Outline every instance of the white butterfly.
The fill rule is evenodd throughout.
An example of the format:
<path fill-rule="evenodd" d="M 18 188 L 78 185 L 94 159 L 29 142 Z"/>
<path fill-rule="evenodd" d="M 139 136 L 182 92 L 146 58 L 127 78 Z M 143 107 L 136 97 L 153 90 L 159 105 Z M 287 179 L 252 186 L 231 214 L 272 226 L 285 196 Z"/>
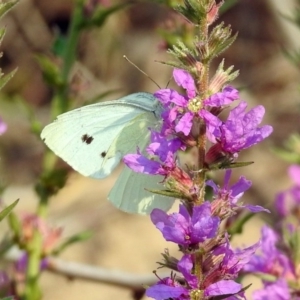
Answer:
<path fill-rule="evenodd" d="M 148 93 L 135 93 L 114 101 L 103 102 L 82 107 L 60 115 L 50 124 L 43 129 L 41 137 L 50 149 L 69 164 L 77 171 L 83 175 L 98 179 L 107 177 L 120 162 L 123 156 L 129 153 L 136 153 L 137 145 L 142 152 L 149 143 L 150 134 L 149 127 L 153 128 L 158 126 L 161 110 L 161 105 L 153 95 Z M 159 189 L 158 183 L 163 179 L 159 176 L 152 176 L 135 173 L 125 166 L 114 186 L 110 192 L 108 198 L 115 206 L 124 211 L 141 214 L 149 214 L 155 208 L 167 210 L 173 205 L 173 199 L 150 193 L 145 189 Z"/>

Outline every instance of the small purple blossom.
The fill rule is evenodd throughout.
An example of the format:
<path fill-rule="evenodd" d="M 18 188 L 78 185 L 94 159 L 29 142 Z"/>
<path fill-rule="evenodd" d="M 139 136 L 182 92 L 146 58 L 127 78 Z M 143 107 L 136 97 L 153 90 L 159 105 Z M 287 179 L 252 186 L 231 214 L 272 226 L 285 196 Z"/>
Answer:
<path fill-rule="evenodd" d="M 230 169 L 225 172 L 224 184 L 223 188 L 216 185 L 214 181 L 210 180 L 206 181 L 206 185 L 212 187 L 214 194 L 213 199 L 214 197 L 215 202 L 214 206 L 230 207 L 231 209 L 236 208 L 246 208 L 255 213 L 264 211 L 269 213 L 269 210 L 257 205 L 237 205 L 239 199 L 243 196 L 244 192 L 250 188 L 252 184 L 251 181 L 247 180 L 244 176 L 241 176 L 237 182 L 231 186 L 229 186 L 229 183 L 232 172 Z M 225 201 L 226 205 L 223 205 Z"/>
<path fill-rule="evenodd" d="M 213 250 L 213 256 L 219 256 L 224 257 L 220 264 L 219 268 L 222 274 L 227 276 L 227 278 L 233 279 L 237 278 L 239 273 L 244 267 L 244 266 L 248 264 L 254 254 L 260 246 L 260 242 L 246 248 L 242 249 L 232 249 L 230 245 L 228 236 L 226 234 L 225 239 L 225 243 L 219 246 Z"/>
<path fill-rule="evenodd" d="M 171 241 L 180 245 L 187 247 L 191 245 L 203 242 L 207 239 L 215 237 L 217 233 L 220 221 L 218 217 L 212 216 L 211 211 L 211 206 L 209 202 L 205 202 L 201 206 L 194 206 L 192 216 L 188 212 L 184 205 L 180 205 L 179 213 L 175 213 L 168 215 L 163 211 L 159 209 L 154 209 L 151 214 L 151 220 L 155 225 L 162 233 L 164 237 L 167 241 Z"/>
<path fill-rule="evenodd" d="M 182 300 L 189 299 L 188 290 L 184 287 L 179 284 L 175 279 L 167 277 L 161 280 L 156 284 L 150 287 L 146 290 L 146 296 L 152 298 L 156 300 L 163 300 L 171 298 L 171 299 L 178 300 Z"/>
<path fill-rule="evenodd" d="M 175 152 L 182 147 L 182 143 L 177 139 L 167 140 L 155 132 L 151 132 L 151 139 L 152 143 L 148 146 L 146 150 L 149 155 L 153 158 L 153 156 L 157 156 L 160 162 L 152 159 L 150 159 L 143 155 L 139 151 L 135 154 L 129 154 L 124 156 L 123 160 L 126 165 L 135 172 L 154 175 L 158 175 L 167 176 L 170 172 L 176 168 L 176 159 Z"/>
<path fill-rule="evenodd" d="M 278 193 L 276 197 L 275 204 L 277 210 L 279 214 L 283 217 L 287 216 L 289 214 L 294 210 L 297 210 L 300 204 L 300 166 L 296 165 L 293 165 L 289 167 L 288 172 L 289 176 L 295 184 L 292 187 L 285 191 Z"/>
<path fill-rule="evenodd" d="M 253 292 L 253 300 L 268 300 L 272 299 L 273 300 L 288 300 L 292 299 L 290 293 L 289 288 L 287 282 L 283 279 L 279 279 L 279 280 L 273 283 L 266 283 L 264 284 L 264 288 Z M 298 297 L 294 300 L 299 299 Z"/>
<path fill-rule="evenodd" d="M 244 271 L 249 273 L 253 273 L 258 272 L 273 275 L 280 278 L 287 278 L 291 279 L 294 278 L 294 271 L 290 259 L 283 253 L 277 249 L 276 245 L 279 239 L 276 233 L 272 229 L 265 225 L 262 229 L 261 248 L 261 253 L 253 255 L 250 260 L 248 264 L 244 266 Z"/>
<path fill-rule="evenodd" d="M 210 141 L 215 144 L 220 144 L 222 151 L 234 156 L 235 155 L 242 150 L 250 147 L 262 141 L 272 133 L 272 127 L 268 125 L 257 127 L 261 122 L 265 112 L 264 106 L 257 106 L 246 113 L 247 103 L 243 101 L 237 106 L 230 111 L 227 121 L 223 122 L 217 117 L 205 110 L 201 110 L 199 114 L 206 122 L 207 128 L 207 136 Z"/>
<path fill-rule="evenodd" d="M 164 125 L 161 132 L 167 132 L 171 130 L 169 128 L 174 129 L 175 133 L 182 132 L 186 136 L 189 134 L 192 126 L 193 113 L 188 110 L 187 107 L 190 99 L 194 98 L 196 95 L 196 90 L 194 80 L 190 74 L 187 71 L 179 69 L 174 69 L 173 73 L 173 77 L 178 86 L 183 87 L 186 91 L 186 95 L 181 95 L 176 91 L 172 89 L 162 89 L 156 92 L 154 96 L 162 103 L 166 110 L 162 115 L 164 121 Z"/>

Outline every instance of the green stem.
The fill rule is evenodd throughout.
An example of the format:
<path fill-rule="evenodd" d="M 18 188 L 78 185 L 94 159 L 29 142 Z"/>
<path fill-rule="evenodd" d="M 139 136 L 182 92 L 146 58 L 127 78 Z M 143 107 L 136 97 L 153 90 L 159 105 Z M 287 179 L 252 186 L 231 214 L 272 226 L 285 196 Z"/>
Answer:
<path fill-rule="evenodd" d="M 58 89 L 56 95 L 54 96 L 52 110 L 52 118 L 54 118 L 58 115 L 68 110 L 69 106 L 68 95 L 69 87 L 68 82 L 71 69 L 76 59 L 76 53 L 81 27 L 83 20 L 83 7 L 84 1 L 80 0 L 77 0 L 74 9 L 71 19 L 67 40 L 63 55 L 63 65 L 61 73 L 61 76 L 63 84 L 61 88 Z"/>
<path fill-rule="evenodd" d="M 206 147 L 206 127 L 203 121 L 200 120 L 199 128 L 198 141 L 197 140 L 198 148 L 198 170 L 204 170 L 205 157 Z M 209 79 L 209 61 L 203 61 L 201 73 L 197 82 L 197 87 L 200 94 L 201 99 L 205 99 L 208 93 Z M 204 202 L 205 198 L 205 184 L 206 175 L 204 171 L 198 173 L 199 174 L 196 180 L 198 185 L 200 189 L 199 197 L 194 205 L 200 205 Z M 206 17 L 202 19 L 200 23 L 199 29 L 199 33 L 200 39 L 208 49 L 208 24 Z"/>

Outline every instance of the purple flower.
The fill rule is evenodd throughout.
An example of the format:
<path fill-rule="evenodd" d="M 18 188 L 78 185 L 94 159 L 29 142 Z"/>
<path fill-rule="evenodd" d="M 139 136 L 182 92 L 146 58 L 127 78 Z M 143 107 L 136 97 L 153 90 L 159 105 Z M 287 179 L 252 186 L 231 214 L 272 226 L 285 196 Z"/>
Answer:
<path fill-rule="evenodd" d="M 186 95 L 181 95 L 176 91 L 172 89 L 164 89 L 157 91 L 154 95 L 163 105 L 166 109 L 162 116 L 164 123 L 162 130 L 163 134 L 173 130 L 177 133 L 182 132 L 185 136 L 189 135 L 192 125 L 193 113 L 187 109 L 190 99 L 193 99 L 196 95 L 196 90 L 194 80 L 190 74 L 187 71 L 179 69 L 174 69 L 173 73 L 173 77 L 178 86 L 183 87 L 186 91 Z"/>
<path fill-rule="evenodd" d="M 269 210 L 257 205 L 237 205 L 237 203 L 244 193 L 247 190 L 251 187 L 252 183 L 243 176 L 241 176 L 237 183 L 236 183 L 229 187 L 229 183 L 232 172 L 232 170 L 226 170 L 225 175 L 223 188 L 217 185 L 211 180 L 206 181 L 206 185 L 212 187 L 214 194 L 213 198 L 214 202 L 213 206 L 221 212 L 222 210 L 226 215 L 226 210 L 230 209 L 239 208 L 246 208 L 255 213 L 263 211 L 269 212 Z"/>
<path fill-rule="evenodd" d="M 179 213 L 167 214 L 163 211 L 159 209 L 154 209 L 151 214 L 151 220 L 162 233 L 164 237 L 167 241 L 171 241 L 185 247 L 203 242 L 207 239 L 215 237 L 217 233 L 220 222 L 219 217 L 213 217 L 211 213 L 211 206 L 209 202 L 205 202 L 202 205 L 193 207 L 193 212 L 191 216 L 184 205 L 180 205 Z"/>
<path fill-rule="evenodd" d="M 294 278 L 294 271 L 291 262 L 288 257 L 277 249 L 276 244 L 278 241 L 278 235 L 270 228 L 266 226 L 262 227 L 261 249 L 261 253 L 253 255 L 250 260 L 248 264 L 244 266 L 244 271 L 251 273 L 259 272 L 268 274 L 273 275 L 280 278 L 287 278 L 291 279 Z"/>
<path fill-rule="evenodd" d="M 239 99 L 239 94 L 238 90 L 237 90 L 231 86 L 226 86 L 222 91 L 222 92 L 215 93 L 205 100 L 204 101 L 204 105 L 210 106 L 213 107 L 219 107 L 231 104 L 234 101 L 238 99 Z"/>
<path fill-rule="evenodd" d="M 253 294 L 253 300 L 271 300 L 269 299 L 276 300 L 288 300 L 292 299 L 290 293 L 289 288 L 286 281 L 283 279 L 279 279 L 279 280 L 273 283 L 265 284 L 264 288 L 256 291 Z M 294 300 L 299 299 L 298 297 Z"/>
<path fill-rule="evenodd" d="M 296 165 L 293 165 L 289 167 L 288 171 L 289 177 L 293 180 L 294 184 L 291 188 L 285 191 L 280 193 L 276 196 L 275 205 L 277 210 L 280 215 L 284 217 L 293 212 L 293 210 L 298 208 L 300 204 L 300 166 Z"/>
<path fill-rule="evenodd" d="M 157 300 L 163 300 L 171 298 L 171 299 L 176 300 L 182 300 L 189 299 L 189 297 L 188 290 L 184 287 L 179 284 L 175 279 L 167 277 L 161 280 L 156 284 L 150 287 L 146 290 L 146 296 Z"/>
<path fill-rule="evenodd" d="M 233 250 L 230 245 L 228 236 L 226 234 L 225 239 L 225 243 L 215 248 L 212 253 L 215 257 L 219 256 L 223 258 L 218 268 L 211 272 L 216 272 L 220 274 L 228 279 L 236 279 L 239 273 L 244 267 L 249 262 L 256 251 L 260 246 L 260 242 L 253 245 L 244 249 L 237 249 Z"/>
<path fill-rule="evenodd" d="M 182 147 L 182 143 L 177 139 L 167 140 L 155 132 L 151 132 L 151 139 L 152 143 L 147 147 L 146 152 L 152 157 L 150 159 L 140 153 L 139 151 L 135 154 L 129 154 L 123 157 L 123 161 L 129 168 L 138 173 L 142 173 L 146 174 L 167 176 L 171 172 L 176 168 L 176 156 L 173 154 Z M 160 162 L 153 159 L 153 156 L 157 156 Z"/>
<path fill-rule="evenodd" d="M 205 110 L 201 110 L 199 114 L 206 122 L 207 128 L 207 138 L 213 143 L 221 146 L 221 150 L 235 157 L 237 156 L 237 153 L 244 149 L 248 148 L 260 142 L 271 134 L 272 130 L 273 130 L 271 126 L 265 125 L 261 127 L 257 127 L 261 122 L 264 115 L 265 111 L 263 106 L 257 106 L 246 113 L 247 103 L 243 101 L 229 113 L 227 121 L 223 122 L 217 117 Z"/>

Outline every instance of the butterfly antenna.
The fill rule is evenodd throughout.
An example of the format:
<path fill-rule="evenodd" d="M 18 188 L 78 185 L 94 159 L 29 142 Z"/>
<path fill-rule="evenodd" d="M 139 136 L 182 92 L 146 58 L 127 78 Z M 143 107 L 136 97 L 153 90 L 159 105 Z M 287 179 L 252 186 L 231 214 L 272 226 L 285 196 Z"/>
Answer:
<path fill-rule="evenodd" d="M 153 79 L 146 73 L 142 70 L 135 64 L 130 60 L 128 58 L 126 55 L 123 55 L 123 58 L 129 62 L 131 64 L 143 74 L 147 77 L 160 89 L 161 89 L 161 88 L 155 80 Z"/>
<path fill-rule="evenodd" d="M 174 76 L 171 76 L 168 81 L 166 86 L 166 90 L 167 89 L 173 77 Z"/>

